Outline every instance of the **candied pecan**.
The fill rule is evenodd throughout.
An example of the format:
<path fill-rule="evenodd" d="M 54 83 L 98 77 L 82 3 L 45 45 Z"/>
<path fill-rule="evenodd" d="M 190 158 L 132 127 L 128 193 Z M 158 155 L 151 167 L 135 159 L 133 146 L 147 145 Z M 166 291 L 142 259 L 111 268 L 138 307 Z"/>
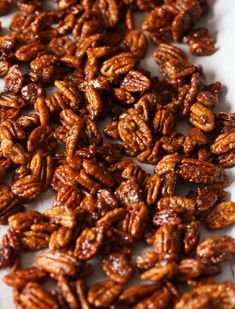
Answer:
<path fill-rule="evenodd" d="M 3 269 L 9 267 L 13 265 L 16 259 L 16 257 L 15 250 L 10 246 L 2 246 L 4 247 L 0 248 L 0 269 Z"/>
<path fill-rule="evenodd" d="M 118 130 L 120 138 L 123 140 L 127 147 L 130 147 L 133 152 L 138 153 L 147 149 L 151 147 L 152 143 L 152 134 L 150 129 L 148 125 L 143 119 L 142 117 L 135 113 L 131 114 L 130 112 L 128 113 L 123 113 L 120 117 L 118 124 Z"/>
<path fill-rule="evenodd" d="M 79 304 L 74 292 L 73 291 L 69 284 L 69 283 L 65 276 L 61 275 L 58 279 L 57 284 L 59 291 L 62 295 L 62 296 L 66 302 L 68 304 L 69 308 L 73 309 L 77 309 L 79 308 Z"/>
<path fill-rule="evenodd" d="M 5 224 L 7 221 L 8 217 L 9 217 L 15 213 L 19 212 L 25 209 L 22 206 L 21 207 L 19 198 L 12 192 L 10 187 L 6 184 L 1 184 L 0 187 L 0 222 L 1 224 Z"/>
<path fill-rule="evenodd" d="M 192 24 L 192 18 L 190 13 L 188 12 L 190 11 L 180 11 L 175 17 L 173 21 L 172 20 L 171 28 L 173 40 L 177 41 L 175 42 L 180 42 L 180 41 L 182 37 L 190 28 Z"/>
<path fill-rule="evenodd" d="M 31 14 L 35 12 L 36 11 L 41 9 L 42 5 L 41 1 L 37 0 L 29 0 L 31 1 L 23 0 L 17 0 L 17 5 L 19 9 L 27 14 Z"/>
<path fill-rule="evenodd" d="M 49 240 L 49 236 L 47 233 L 43 232 L 25 231 L 22 235 L 20 240 L 21 242 L 22 249 L 25 251 L 36 251 L 44 249 L 48 247 Z"/>
<path fill-rule="evenodd" d="M 73 210 L 71 209 L 67 209 L 66 207 L 62 206 L 54 206 L 54 207 L 47 209 L 44 213 L 44 214 L 52 223 L 59 224 L 65 227 L 70 228 L 74 228 L 76 225 L 76 216 Z"/>
<path fill-rule="evenodd" d="M 26 130 L 35 126 L 39 125 L 39 116 L 36 114 L 32 113 L 32 114 L 25 115 L 18 118 L 17 120 L 17 124 L 18 124 L 23 128 Z"/>
<path fill-rule="evenodd" d="M 111 77 L 116 77 L 122 74 L 128 73 L 134 67 L 136 60 L 136 56 L 130 52 L 123 52 L 104 61 L 100 71 L 104 76 Z"/>
<path fill-rule="evenodd" d="M 199 260 L 206 263 L 219 263 L 224 261 L 230 259 L 231 255 L 235 253 L 235 239 L 231 237 L 226 235 L 224 236 L 218 236 L 210 237 L 208 238 L 197 246 L 196 251 L 196 255 Z"/>
<path fill-rule="evenodd" d="M 85 93 L 86 107 L 87 108 L 92 119 L 94 119 L 98 118 L 101 114 L 103 110 L 103 104 L 102 97 L 99 91 L 97 90 L 92 86 L 88 86 L 86 89 Z"/>
<path fill-rule="evenodd" d="M 234 150 L 235 133 L 235 129 L 234 129 L 229 130 L 229 131 L 219 135 L 218 136 L 215 140 L 211 146 L 211 149 L 212 153 L 219 155 L 227 153 L 232 150 Z"/>
<path fill-rule="evenodd" d="M 131 180 L 123 181 L 120 185 L 117 189 L 116 188 L 115 195 L 120 202 L 121 202 L 121 204 L 128 206 L 129 204 L 136 203 L 142 200 L 142 191 L 140 187 L 137 182 L 133 179 L 129 179 Z"/>
<path fill-rule="evenodd" d="M 8 71 L 4 79 L 4 90 L 7 92 L 19 93 L 23 86 L 24 82 L 24 77 L 19 65 L 15 64 L 16 65 L 11 66 Z"/>
<path fill-rule="evenodd" d="M 195 159 L 190 159 L 184 158 L 181 162 L 177 170 L 180 177 L 187 181 L 195 183 L 210 184 L 216 183 L 219 182 L 223 182 L 225 179 L 225 175 L 223 170 L 219 167 L 211 163 L 205 162 L 207 161 L 202 161 Z"/>
<path fill-rule="evenodd" d="M 41 287 L 38 283 L 30 282 L 29 281 L 20 294 L 19 298 L 22 304 L 25 308 L 31 308 L 35 307 L 42 308 L 49 308 L 58 309 L 59 307 L 57 302 L 55 298 L 48 292 Z"/>
<path fill-rule="evenodd" d="M 132 308 L 135 309 L 147 308 L 149 307 L 163 309 L 168 308 L 168 305 L 169 307 L 171 301 L 172 295 L 168 288 L 164 287 L 155 292 L 149 297 L 141 301 L 136 305 Z"/>
<path fill-rule="evenodd" d="M 195 204 L 196 204 L 194 200 L 181 196 L 170 196 L 168 197 L 164 197 L 159 200 L 157 204 L 157 210 L 158 210 L 163 211 L 161 210 L 169 211 L 175 213 L 180 216 L 182 215 L 185 220 L 189 220 L 191 221 L 193 216 L 195 213 Z M 154 219 L 153 219 L 155 224 L 156 224 Z M 155 213 L 157 214 L 158 211 Z"/>
<path fill-rule="evenodd" d="M 198 188 L 197 191 L 196 202 L 197 210 L 198 208 L 199 212 L 203 212 L 208 210 L 212 208 L 218 200 L 218 192 L 215 191 L 215 190 L 207 188 Z"/>
<path fill-rule="evenodd" d="M 43 253 L 36 258 L 36 263 L 38 267 L 44 271 L 45 271 L 56 276 L 63 275 L 69 276 L 73 276 L 79 272 L 83 266 L 83 263 L 79 262 L 76 258 L 66 253 L 54 252 L 56 253 Z"/>
<path fill-rule="evenodd" d="M 46 275 L 46 273 L 36 267 L 32 267 L 28 268 L 18 269 L 6 275 L 3 279 L 3 280 L 6 284 L 15 288 L 24 288 L 25 285 L 29 282 L 35 282 L 42 281 L 45 279 Z"/>
<path fill-rule="evenodd" d="M 72 107 L 76 107 L 76 108 L 80 105 L 81 101 L 81 96 L 76 86 L 72 82 L 60 80 L 55 80 L 54 84 L 59 90 L 63 95 L 65 97 L 71 101 L 72 105 Z"/>
<path fill-rule="evenodd" d="M 129 280 L 133 273 L 133 269 L 129 262 L 128 258 L 123 254 L 121 253 L 111 253 L 111 254 L 105 257 L 102 261 L 102 268 L 106 275 L 107 275 L 113 280 L 120 283 L 124 284 Z"/>
<path fill-rule="evenodd" d="M 88 302 L 96 307 L 106 307 L 112 304 L 122 291 L 123 285 L 112 280 L 104 280 L 106 281 L 101 281 L 92 286 L 88 291 Z"/>
<path fill-rule="evenodd" d="M 208 229 L 213 230 L 220 229 L 225 227 L 235 222 L 235 203 L 231 202 L 223 202 L 221 203 L 216 205 L 208 214 L 205 219 L 205 222 Z"/>
<path fill-rule="evenodd" d="M 8 220 L 10 227 L 16 230 L 22 231 L 26 230 L 32 226 L 30 225 L 37 223 L 42 222 L 46 219 L 45 218 L 40 212 L 36 211 L 25 211 L 27 212 L 19 213 L 15 214 L 9 217 Z"/>
<path fill-rule="evenodd" d="M 144 184 L 144 191 L 146 195 L 146 199 L 147 205 L 152 205 L 156 202 L 159 195 L 160 188 L 161 182 L 161 180 L 159 176 L 158 175 L 154 175 L 146 178 L 146 180 Z"/>
<path fill-rule="evenodd" d="M 14 140 L 24 140 L 26 137 L 26 135 L 24 131 L 19 124 L 14 121 L 10 119 L 3 121 L 0 125 L 0 139 L 1 141 L 5 139 Z"/>
<path fill-rule="evenodd" d="M 31 132 L 28 139 L 27 144 L 27 148 L 29 152 L 31 152 L 35 150 L 39 153 L 44 154 L 44 155 L 48 153 L 48 154 L 53 150 L 54 150 L 57 144 L 57 142 L 54 137 L 53 134 L 53 130 L 50 126 L 46 125 L 40 125 Z"/>
<path fill-rule="evenodd" d="M 74 255 L 80 259 L 83 260 L 88 260 L 92 258 L 97 252 L 101 246 L 104 240 L 104 227 L 100 227 L 88 228 L 84 229 L 80 236 L 78 237 L 74 251 Z"/>
<path fill-rule="evenodd" d="M 6 138 L 5 137 L 1 143 L 1 148 L 3 156 L 9 159 L 10 159 L 10 161 L 16 164 L 24 164 L 28 163 L 29 157 L 29 155 L 20 144 L 16 143 L 14 145 L 14 142 L 9 139 Z"/>
<path fill-rule="evenodd" d="M 63 206 L 69 208 L 67 209 L 74 208 L 80 204 L 82 198 L 80 190 L 75 187 L 67 185 L 63 185 L 59 190 L 55 199 L 53 206 Z"/>
<path fill-rule="evenodd" d="M 173 171 L 169 172 L 161 177 L 161 195 L 162 197 L 169 196 L 173 196 L 175 192 L 175 189 L 177 181 L 177 176 L 176 172 Z"/>
<path fill-rule="evenodd" d="M 213 308 L 220 307 L 221 309 L 230 308 L 234 307 L 235 303 L 234 298 L 235 292 L 235 288 L 233 283 L 227 282 L 223 282 L 225 283 L 215 284 L 203 285 L 196 288 L 193 291 L 183 294 L 181 298 L 177 303 L 175 309 L 191 308 Z"/>
<path fill-rule="evenodd" d="M 18 96 L 12 92 L 2 92 L 0 95 L 0 107 L 12 108 L 17 109 L 21 109 L 25 104 L 24 100 L 23 100 Z"/>
<path fill-rule="evenodd" d="M 157 229 L 154 238 L 155 238 L 154 243 L 154 251 L 157 253 L 159 260 L 177 260 L 181 245 L 180 232 L 178 228 L 174 226 L 167 226 L 166 224 Z"/>
<path fill-rule="evenodd" d="M 67 248 L 70 244 L 74 237 L 74 232 L 73 230 L 63 226 L 57 230 L 52 233 L 50 237 L 49 244 L 49 249 L 53 252 L 59 249 L 63 249 Z"/>
<path fill-rule="evenodd" d="M 155 134 L 156 133 L 160 133 L 163 135 L 169 135 L 173 130 L 175 126 L 176 121 L 176 117 L 174 113 L 171 111 L 165 108 L 159 107 L 154 117 L 153 124 Z"/>
<path fill-rule="evenodd" d="M 33 175 L 28 175 L 15 181 L 12 185 L 12 192 L 22 200 L 28 201 L 31 200 L 36 199 L 41 192 L 42 188 L 41 182 L 40 181 L 38 177 Z"/>
<path fill-rule="evenodd" d="M 124 39 L 124 44 L 129 51 L 133 53 L 136 57 L 141 58 L 142 58 L 145 56 L 147 49 L 147 40 L 144 34 L 141 32 L 137 30 L 133 30 L 129 32 L 128 32 Z"/>
<path fill-rule="evenodd" d="M 126 212 L 126 210 L 122 208 L 114 208 L 116 209 L 106 212 L 106 213 L 102 218 L 97 221 L 97 227 L 104 226 L 110 226 L 119 221 L 125 216 Z"/>
<path fill-rule="evenodd" d="M 163 261 L 158 263 L 157 263 L 151 268 L 140 275 L 141 280 L 151 280 L 155 282 L 162 282 L 167 281 L 171 279 L 176 276 L 178 270 L 177 265 L 175 262 L 169 262 Z"/>
<path fill-rule="evenodd" d="M 107 28 L 111 28 L 116 26 L 119 20 L 119 11 L 117 2 L 114 0 L 98 0 L 98 7 L 100 11 L 105 24 Z"/>
<path fill-rule="evenodd" d="M 199 28 L 191 31 L 183 38 L 183 42 L 189 44 L 189 50 L 193 55 L 198 56 L 205 56 L 210 55 L 214 53 L 216 49 L 215 46 L 215 39 L 213 36 L 209 34 L 207 29 L 205 28 Z"/>
<path fill-rule="evenodd" d="M 111 187 L 113 187 L 115 183 L 110 173 L 102 167 L 102 166 L 95 162 L 90 160 L 83 160 L 83 166 L 85 170 L 89 175 L 93 177 L 99 181 L 104 185 L 110 188 Z"/>
<path fill-rule="evenodd" d="M 143 73 L 139 72 L 141 71 L 131 70 L 124 78 L 121 84 L 121 88 L 127 91 L 132 92 L 142 92 L 147 91 L 150 87 L 151 83 L 148 77 L 146 77 Z"/>
<path fill-rule="evenodd" d="M 139 300 L 144 297 L 146 297 L 150 295 L 161 287 L 159 283 L 154 283 L 152 284 L 138 285 L 134 285 L 130 287 L 125 289 L 119 297 L 119 299 L 130 304 L 136 303 Z"/>
<path fill-rule="evenodd" d="M 34 175 L 39 178 L 42 184 L 42 188 L 43 190 L 47 189 L 50 185 L 52 178 L 53 178 L 54 170 L 53 160 L 51 156 L 43 156 L 39 154 L 35 154 L 30 163 L 30 167 L 32 175 Z"/>
<path fill-rule="evenodd" d="M 189 120 L 191 123 L 191 124 L 205 132 L 211 132 L 214 128 L 215 124 L 214 123 L 214 116 L 211 110 L 200 103 L 196 102 L 191 106 L 190 111 L 191 111 Z"/>
<path fill-rule="evenodd" d="M 181 159 L 180 155 L 178 153 L 174 153 L 174 154 L 165 155 L 157 164 L 155 168 L 155 173 L 161 176 L 162 175 L 163 175 L 170 172 L 175 169 L 178 163 L 180 163 Z"/>
<path fill-rule="evenodd" d="M 159 255 L 155 252 L 151 252 L 147 251 L 145 252 L 144 252 L 142 256 L 138 256 L 136 259 L 136 265 L 138 269 L 138 270 L 142 272 L 147 270 L 151 268 L 160 260 Z"/>
<path fill-rule="evenodd" d="M 195 259 L 182 259 L 180 263 L 178 269 L 177 280 L 181 282 L 185 282 L 191 279 L 198 278 L 202 276 L 207 275 L 217 274 L 221 272 L 221 267 L 216 265 L 207 265 Z"/>
<path fill-rule="evenodd" d="M 170 38 L 171 38 L 171 24 L 174 17 L 174 15 L 168 10 L 164 6 L 160 6 L 155 8 L 146 16 L 142 25 L 142 29 L 147 32 L 153 41 L 153 42 L 157 44 L 162 42 Z"/>
<path fill-rule="evenodd" d="M 123 230 L 127 232 L 136 240 L 140 239 L 143 234 L 148 221 L 149 214 L 148 209 L 145 203 L 143 202 L 136 202 L 138 203 L 133 203 L 129 205 L 129 209 L 130 208 L 123 221 Z"/>
<path fill-rule="evenodd" d="M 190 130 L 186 138 L 183 146 L 184 148 L 184 153 L 186 154 L 190 154 L 196 147 L 200 147 L 206 144 L 207 144 L 208 140 L 207 138 L 199 128 L 194 128 Z"/>
<path fill-rule="evenodd" d="M 183 245 L 184 253 L 186 254 L 190 254 L 194 250 L 198 243 L 200 234 L 200 222 L 198 221 L 191 221 L 190 223 L 186 224 L 185 223 L 184 230 L 183 241 Z"/>
<path fill-rule="evenodd" d="M 27 62 L 32 60 L 36 58 L 37 54 L 42 51 L 45 51 L 45 46 L 42 44 L 38 42 L 31 42 L 33 43 L 29 43 L 25 44 L 18 49 L 16 51 L 15 55 L 18 60 L 23 62 Z"/>

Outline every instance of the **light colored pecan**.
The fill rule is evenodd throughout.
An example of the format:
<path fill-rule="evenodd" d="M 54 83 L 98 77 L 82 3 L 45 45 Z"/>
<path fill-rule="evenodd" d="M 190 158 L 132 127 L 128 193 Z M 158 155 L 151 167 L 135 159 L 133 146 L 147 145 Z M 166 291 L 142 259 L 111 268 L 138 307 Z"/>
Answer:
<path fill-rule="evenodd" d="M 224 154 L 234 149 L 235 143 L 235 129 L 232 129 L 227 132 L 219 135 L 215 140 L 213 144 L 211 145 L 211 149 L 212 153 L 219 155 Z"/>
<path fill-rule="evenodd" d="M 127 206 L 132 203 L 136 203 L 142 200 L 142 191 L 140 187 L 137 182 L 133 179 L 129 179 L 131 180 L 123 181 L 120 185 L 117 189 L 116 188 L 115 194 L 117 198 L 123 205 Z"/>
<path fill-rule="evenodd" d="M 58 279 L 57 284 L 59 291 L 61 294 L 63 298 L 71 309 L 76 309 L 80 308 L 78 301 L 75 295 L 75 294 L 70 286 L 68 281 L 65 276 L 61 275 Z"/>
<path fill-rule="evenodd" d="M 20 125 L 16 122 L 11 119 L 10 119 L 3 121 L 0 126 L 0 139 L 1 141 L 5 139 L 16 140 L 24 140 L 26 137 L 26 135 L 24 131 Z"/>
<path fill-rule="evenodd" d="M 215 284 L 203 285 L 196 288 L 193 291 L 183 294 L 181 298 L 177 303 L 175 309 L 181 309 L 190 308 L 195 309 L 210 308 L 208 307 L 214 308 L 218 307 L 222 309 L 226 308 L 231 309 L 235 306 L 235 287 L 233 283 L 229 282 L 223 282 L 225 283 Z"/>
<path fill-rule="evenodd" d="M 207 238 L 207 239 L 199 244 L 196 249 L 196 255 L 199 260 L 206 263 L 218 263 L 222 262 L 231 258 L 231 255 L 235 253 L 235 239 L 230 236 L 224 235 L 226 236 L 215 236 Z"/>
<path fill-rule="evenodd" d="M 139 71 L 133 70 L 131 70 L 124 78 L 121 84 L 121 88 L 127 91 L 132 92 L 142 92 L 146 91 L 150 88 L 151 84 L 149 78 Z"/>
<path fill-rule="evenodd" d="M 178 168 L 178 172 L 179 176 L 183 178 L 184 180 L 195 183 L 210 184 L 221 182 L 223 183 L 225 180 L 225 174 L 222 168 L 215 165 L 211 163 L 205 162 L 207 161 L 202 161 L 195 159 L 190 159 L 186 158 L 181 161 L 181 163 Z"/>
<path fill-rule="evenodd" d="M 84 229 L 80 236 L 78 237 L 74 251 L 74 255 L 80 259 L 83 260 L 88 260 L 90 259 L 96 254 L 103 243 L 104 239 L 104 227 L 95 227 L 93 228 L 88 228 Z"/>
<path fill-rule="evenodd" d="M 70 244 L 74 237 L 74 232 L 73 230 L 63 226 L 57 230 L 52 233 L 50 237 L 49 244 L 49 248 L 53 253 L 55 250 L 62 249 L 66 249 Z"/>
<path fill-rule="evenodd" d="M 136 62 L 136 56 L 135 56 L 130 52 L 123 52 L 104 61 L 102 66 L 101 68 L 101 72 L 104 76 L 111 77 L 116 77 L 123 74 L 128 73 L 134 66 Z"/>
<path fill-rule="evenodd" d="M 123 285 L 112 280 L 106 280 L 97 283 L 90 288 L 88 292 L 88 302 L 96 307 L 105 307 L 110 306 L 119 295 L 122 291 Z"/>
<path fill-rule="evenodd" d="M 25 309 L 26 308 L 49 308 L 58 309 L 59 307 L 54 297 L 48 292 L 43 289 L 39 284 L 31 282 L 29 282 L 25 287 L 22 292 L 21 292 L 19 297 L 21 302 Z"/>
<path fill-rule="evenodd" d="M 35 282 L 42 281 L 45 279 L 46 275 L 46 273 L 36 267 L 32 267 L 28 268 L 18 269 L 6 275 L 3 279 L 3 280 L 6 284 L 15 288 L 24 288 L 27 283 L 30 282 Z"/>
<path fill-rule="evenodd" d="M 15 214 L 10 217 L 9 218 L 8 220 L 10 227 L 16 230 L 22 231 L 26 230 L 32 226 L 30 225 L 37 223 L 42 222 L 46 219 L 45 218 L 40 212 L 36 211 L 25 211 L 27 212 L 19 213 Z"/>
<path fill-rule="evenodd" d="M 128 259 L 124 254 L 118 253 L 111 253 L 111 254 L 105 257 L 102 261 L 102 268 L 106 275 L 107 275 L 113 280 L 120 283 L 124 284 L 129 280 L 133 273 L 133 268 L 130 264 L 129 260 Z"/>
<path fill-rule="evenodd" d="M 36 199 L 41 192 L 41 183 L 38 177 L 37 177 L 33 175 L 29 175 L 15 181 L 12 185 L 12 192 L 22 200 L 28 201 L 31 200 Z"/>
<path fill-rule="evenodd" d="M 47 272 L 56 276 L 63 275 L 69 276 L 73 276 L 78 273 L 81 268 L 83 264 L 83 263 L 79 262 L 76 258 L 70 255 L 65 253 L 56 252 L 54 253 L 43 253 L 36 258 L 36 263 L 39 268 Z"/>
<path fill-rule="evenodd" d="M 206 217 L 205 220 L 207 228 L 211 230 L 214 230 L 223 228 L 235 222 L 235 203 L 233 202 L 223 202 L 221 203 L 216 205 L 209 213 Z"/>
<path fill-rule="evenodd" d="M 46 232 L 42 232 L 26 231 L 25 232 L 24 231 L 20 240 L 21 241 L 21 245 L 24 251 L 36 251 L 48 248 L 49 240 L 49 236 Z"/>
<path fill-rule="evenodd" d="M 180 251 L 181 241 L 180 232 L 178 228 L 173 226 L 163 225 L 157 230 L 154 236 L 154 250 L 158 255 L 159 260 L 178 260 L 179 256 L 178 256 Z"/>
<path fill-rule="evenodd" d="M 62 80 L 55 80 L 54 84 L 59 90 L 63 95 L 63 96 L 71 101 L 71 107 L 76 108 L 80 105 L 81 101 L 81 96 L 75 84 L 71 82 Z"/>
<path fill-rule="evenodd" d="M 142 117 L 135 113 L 131 114 L 130 112 L 128 113 L 123 113 L 120 117 L 120 119 L 118 123 L 118 130 L 120 138 L 123 140 L 127 147 L 131 149 L 134 153 L 138 153 L 150 148 L 151 148 L 152 144 L 152 134 L 150 129 L 148 125 L 143 119 Z"/>
<path fill-rule="evenodd" d="M 56 206 L 46 210 L 44 213 L 45 217 L 47 217 L 53 223 L 59 224 L 65 227 L 70 228 L 74 228 L 76 225 L 76 216 L 73 210 L 71 209 L 67 209 L 66 207 L 62 206 Z"/>
<path fill-rule="evenodd" d="M 144 34 L 141 32 L 137 30 L 133 30 L 129 32 L 128 32 L 124 39 L 124 43 L 128 50 L 133 53 L 136 57 L 141 58 L 142 58 L 145 56 L 147 48 L 147 40 Z"/>
<path fill-rule="evenodd" d="M 45 154 L 49 153 L 53 150 L 54 150 L 57 144 L 57 143 L 53 135 L 53 130 L 50 126 L 46 125 L 40 125 L 31 132 L 28 139 L 27 144 L 27 148 L 29 152 L 31 152 L 35 150 L 39 153 L 41 154 Z"/>

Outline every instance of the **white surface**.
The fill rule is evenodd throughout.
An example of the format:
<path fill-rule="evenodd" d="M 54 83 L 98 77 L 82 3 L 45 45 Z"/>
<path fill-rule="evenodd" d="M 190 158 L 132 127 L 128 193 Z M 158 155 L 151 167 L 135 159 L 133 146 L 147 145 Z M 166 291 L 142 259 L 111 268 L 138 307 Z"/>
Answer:
<path fill-rule="evenodd" d="M 217 44 L 218 50 L 214 55 L 202 58 L 190 56 L 193 63 L 202 64 L 208 83 L 219 80 L 224 86 L 218 109 L 219 111 L 235 112 L 235 58 L 234 54 L 235 46 L 235 0 L 211 0 L 212 6 L 211 13 L 206 16 L 201 22 L 201 24 L 207 26 L 211 32 L 217 35 Z M 12 301 L 12 290 L 0 281 L 0 309 L 13 309 L 15 307 Z M 50 206 L 52 202 L 51 192 L 46 192 L 41 198 L 29 206 L 34 209 L 42 210 Z M 142 65 L 145 69 L 150 70 L 153 74 L 158 75 L 158 66 L 150 56 L 155 48 L 153 45 L 149 49 L 149 55 L 148 59 L 142 61 Z M 223 274 L 218 277 L 218 281 L 227 280 L 234 280 L 233 274 L 235 271 L 235 263 L 234 259 L 229 264 L 225 264 L 225 270 Z M 230 179 L 230 185 L 227 189 L 231 195 L 231 200 L 235 201 L 235 169 L 231 169 L 227 171 L 227 173 Z M 26 254 L 23 262 L 23 266 L 29 266 L 33 261 L 34 254 Z M 220 234 L 224 234 L 235 235 L 235 227 L 214 233 L 210 233 L 211 235 Z M 10 15 L 0 18 L 5 29 L 10 21 Z M 4 234 L 6 227 L 0 225 L 0 237 Z M 0 279 L 1 279 L 9 270 L 5 271 L 0 271 Z M 209 233 L 207 232 L 203 232 L 202 239 L 206 238 Z M 0 89 L 3 90 L 2 81 L 0 81 Z M 142 18 L 140 16 L 139 22 Z"/>

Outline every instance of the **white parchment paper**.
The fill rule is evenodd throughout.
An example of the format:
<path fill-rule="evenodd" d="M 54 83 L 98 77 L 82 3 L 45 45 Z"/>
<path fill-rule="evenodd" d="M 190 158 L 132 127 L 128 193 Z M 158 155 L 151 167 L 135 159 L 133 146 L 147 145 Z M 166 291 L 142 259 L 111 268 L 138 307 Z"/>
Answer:
<path fill-rule="evenodd" d="M 202 64 L 208 83 L 219 80 L 224 85 L 218 110 L 229 112 L 235 112 L 235 0 L 211 0 L 212 8 L 209 14 L 202 19 L 199 25 L 207 26 L 211 33 L 215 34 L 217 38 L 217 44 L 218 50 L 214 55 L 207 57 L 193 57 L 188 54 L 190 59 L 193 63 Z M 0 271 L 0 309 L 11 309 L 15 308 L 12 299 L 12 289 L 4 284 L 1 279 L 9 270 Z M 43 211 L 45 209 L 51 206 L 53 198 L 53 192 L 46 192 L 35 202 L 29 205 L 29 208 Z M 159 75 L 158 66 L 150 56 L 156 47 L 151 44 L 148 53 L 148 57 L 142 61 L 142 67 L 150 71 L 155 75 Z M 222 275 L 218 276 L 218 281 L 230 280 L 235 281 L 235 259 L 224 265 L 225 269 Z M 231 201 L 235 201 L 235 168 L 227 171 L 230 180 L 230 184 L 227 190 L 230 194 Z M 204 230 L 200 239 L 204 239 L 209 235 L 213 235 L 226 234 L 235 236 L 235 227 L 224 229 L 218 232 L 210 233 Z M 35 255 L 31 253 L 27 253 L 24 257 L 23 266 L 26 267 L 32 265 Z M 4 17 L 0 17 L 2 23 L 4 28 L 2 33 L 7 33 L 7 29 L 12 13 Z M 103 275 L 101 271 L 96 271 L 93 280 L 98 281 Z M 0 237 L 5 233 L 6 227 L 0 225 Z M 140 25 L 144 16 L 137 16 L 137 25 Z M 0 90 L 3 91 L 3 83 L 0 79 Z M 139 248 L 136 253 L 137 254 L 144 250 Z M 183 47 L 187 52 L 187 47 Z"/>

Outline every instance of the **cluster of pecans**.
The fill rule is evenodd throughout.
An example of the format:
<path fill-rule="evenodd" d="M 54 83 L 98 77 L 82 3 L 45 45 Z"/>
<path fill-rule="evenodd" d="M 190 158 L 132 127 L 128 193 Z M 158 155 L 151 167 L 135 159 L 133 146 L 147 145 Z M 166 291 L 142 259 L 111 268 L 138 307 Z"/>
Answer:
<path fill-rule="evenodd" d="M 181 50 L 168 43 L 173 40 L 188 43 L 191 52 L 196 55 L 207 55 L 215 51 L 214 40 L 204 28 L 192 29 L 195 22 L 208 8 L 206 0 L 96 0 L 56 0 L 57 10 L 43 10 L 44 1 L 35 0 L 17 0 L 18 11 L 10 23 L 11 34 L 0 36 L 0 75 L 4 77 L 4 91 L 0 95 L 0 223 L 10 225 L 1 242 L 0 255 L 0 269 L 12 267 L 12 271 L 3 278 L 4 282 L 14 288 L 14 300 L 18 309 L 82 308 L 145 309 L 149 308 L 164 309 L 172 308 L 181 309 L 235 309 L 235 286 L 232 282 L 216 283 L 213 278 L 222 271 L 222 263 L 235 253 L 235 239 L 229 236 L 213 236 L 199 243 L 201 225 L 212 231 L 231 225 L 235 220 L 235 203 L 228 201 L 224 189 L 228 182 L 224 169 L 235 166 L 235 114 L 212 112 L 217 104 L 221 86 L 219 82 L 206 86 L 202 67 L 191 64 Z M 150 74 L 138 66 L 140 59 L 146 55 L 147 37 L 134 26 L 133 15 L 136 10 L 148 11 L 142 28 L 158 46 L 154 56 L 164 80 Z M 56 193 L 53 205 L 42 213 L 31 209 L 29 202 L 40 199 L 41 193 L 50 188 Z M 107 278 L 87 287 L 87 283 L 93 272 L 92 262 L 95 257 Z M 36 266 L 22 268 L 20 258 L 23 252 L 35 252 L 47 248 L 35 258 Z M 194 188 L 185 196 L 179 195 L 178 188 L 181 182 L 194 184 Z M 133 251 L 140 242 L 149 247 L 134 260 Z M 0 0 L 0 13 L 6 14 L 13 0 Z M 188 122 L 191 128 L 186 135 L 176 131 L 182 121 Z M 152 164 L 154 171 L 151 175 L 143 169 L 141 163 Z M 135 274 L 143 283 L 125 286 Z M 178 286 L 192 286 L 191 292 L 181 294 Z M 49 291 L 43 284 L 52 280 L 57 286 Z M 105 125 L 102 133 L 100 124 Z"/>

